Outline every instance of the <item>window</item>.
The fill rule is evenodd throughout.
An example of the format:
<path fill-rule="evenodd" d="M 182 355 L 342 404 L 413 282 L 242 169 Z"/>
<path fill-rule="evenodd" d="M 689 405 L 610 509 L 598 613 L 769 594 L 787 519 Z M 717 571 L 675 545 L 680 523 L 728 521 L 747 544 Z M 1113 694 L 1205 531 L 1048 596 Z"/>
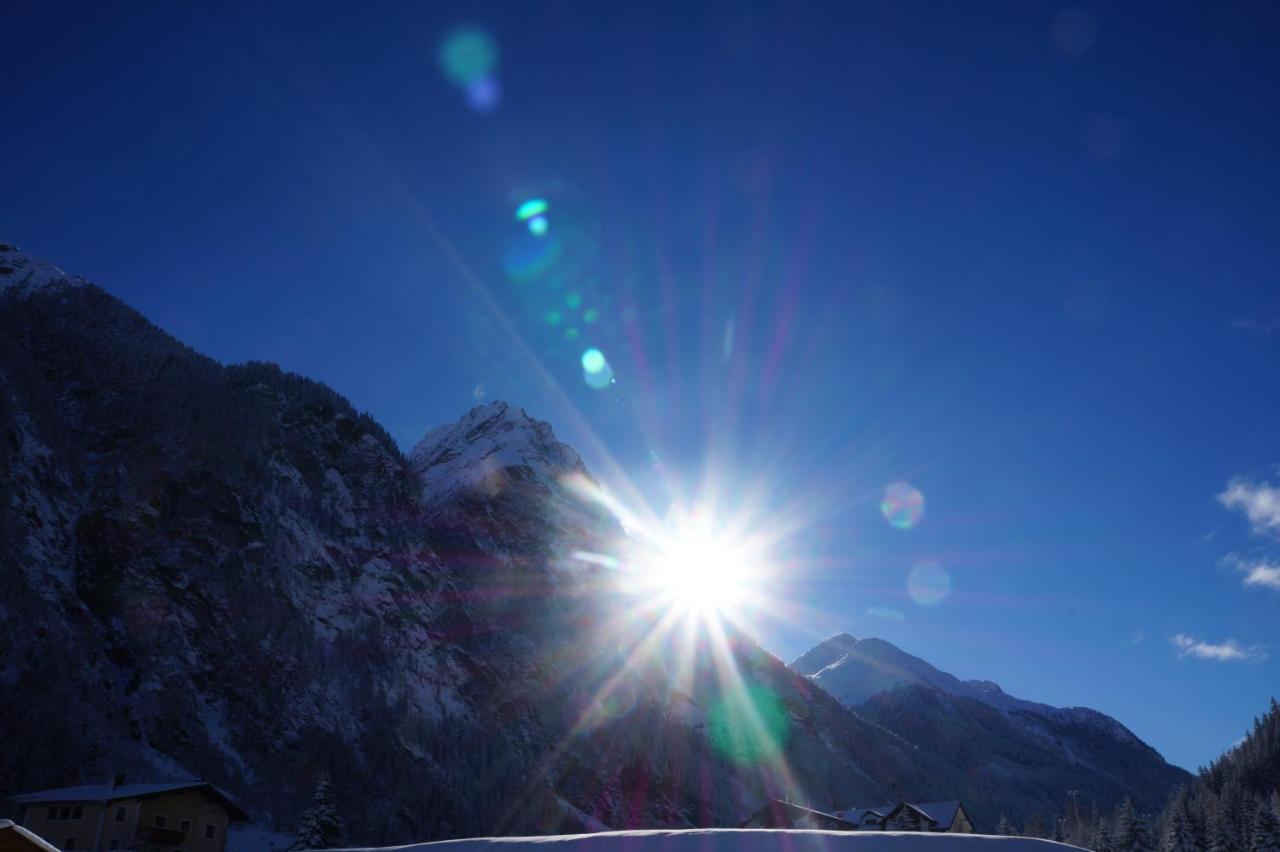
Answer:
<path fill-rule="evenodd" d="M 62 846 L 62 850 L 73 850 L 75 847 L 76 838 L 72 837 L 68 837 L 64 842 Z"/>
<path fill-rule="evenodd" d="M 71 811 L 71 806 L 62 806 L 59 811 L 58 818 L 62 820 L 70 819 Z"/>
<path fill-rule="evenodd" d="M 158 815 L 154 817 L 154 823 L 156 827 L 165 827 L 167 821 L 165 816 Z"/>
<path fill-rule="evenodd" d="M 184 832 L 189 832 L 191 828 L 191 822 L 188 820 L 181 820 L 180 825 L 180 829 Z M 183 852 L 180 849 L 179 852 Z"/>
<path fill-rule="evenodd" d="M 122 822 L 125 820 L 126 810 L 125 806 L 117 806 L 115 810 L 115 818 L 114 816 L 116 822 Z"/>
<path fill-rule="evenodd" d="M 58 817 L 58 810 L 57 806 L 50 806 L 47 810 L 46 819 L 51 820 L 56 820 Z"/>
<path fill-rule="evenodd" d="M 78 819 L 82 818 L 83 814 L 83 807 L 78 805 L 73 807 L 72 818 L 74 819 Z"/>
<path fill-rule="evenodd" d="M 215 834 L 215 826 L 211 824 L 205 826 L 205 837 L 210 839 L 214 838 Z"/>

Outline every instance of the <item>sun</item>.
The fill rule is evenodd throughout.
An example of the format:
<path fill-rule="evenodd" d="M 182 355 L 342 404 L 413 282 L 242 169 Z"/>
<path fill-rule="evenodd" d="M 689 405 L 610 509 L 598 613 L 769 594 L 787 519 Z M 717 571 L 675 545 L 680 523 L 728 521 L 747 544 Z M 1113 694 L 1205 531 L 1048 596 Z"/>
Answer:
<path fill-rule="evenodd" d="M 662 543 L 652 561 L 653 578 L 659 594 L 669 599 L 671 604 L 691 612 L 705 614 L 723 613 L 736 607 L 742 600 L 749 573 L 749 562 L 740 549 L 701 530 L 683 530 Z"/>

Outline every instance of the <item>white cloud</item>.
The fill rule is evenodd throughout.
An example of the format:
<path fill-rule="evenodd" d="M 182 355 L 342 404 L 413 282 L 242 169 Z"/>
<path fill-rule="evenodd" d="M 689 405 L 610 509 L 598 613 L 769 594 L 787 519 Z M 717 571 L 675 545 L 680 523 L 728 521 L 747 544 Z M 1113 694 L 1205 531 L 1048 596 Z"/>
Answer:
<path fill-rule="evenodd" d="M 1254 483 L 1237 477 L 1231 481 L 1223 492 L 1217 498 L 1226 508 L 1242 511 L 1249 520 L 1253 532 L 1280 536 L 1280 488 L 1275 488 L 1267 482 Z"/>
<path fill-rule="evenodd" d="M 1265 650 L 1259 645 L 1244 647 L 1231 638 L 1219 643 L 1212 643 L 1183 634 L 1177 634 L 1171 638 L 1171 642 L 1178 650 L 1178 659 L 1189 656 L 1199 659 L 1221 662 L 1250 661 L 1259 661 L 1266 658 Z"/>
<path fill-rule="evenodd" d="M 1280 563 L 1273 562 L 1262 558 L 1245 558 L 1233 553 L 1222 558 L 1220 564 L 1234 569 L 1243 574 L 1242 585 L 1247 588 L 1254 587 L 1280 590 Z"/>
<path fill-rule="evenodd" d="M 1263 562 L 1259 562 L 1248 566 L 1245 570 L 1245 576 L 1242 584 L 1247 587 L 1254 586 L 1280 590 L 1280 566 Z"/>

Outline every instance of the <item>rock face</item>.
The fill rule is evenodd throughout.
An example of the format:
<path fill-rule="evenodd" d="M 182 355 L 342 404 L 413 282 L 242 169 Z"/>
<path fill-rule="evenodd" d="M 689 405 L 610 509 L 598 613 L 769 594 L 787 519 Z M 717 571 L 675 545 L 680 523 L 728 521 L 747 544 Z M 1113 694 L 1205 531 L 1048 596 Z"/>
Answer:
<path fill-rule="evenodd" d="M 227 789 L 260 821 L 291 827 L 326 771 L 350 843 L 398 843 L 448 837 L 636 827 L 733 826 L 773 795 L 827 809 L 900 798 L 1007 801 L 1027 780 L 994 772 L 964 787 L 973 758 L 916 749 L 914 729 L 889 711 L 863 705 L 856 714 L 730 628 L 718 639 L 664 632 L 616 585 L 613 570 L 573 554 L 619 552 L 620 526 L 565 483 L 590 474 L 548 426 L 501 402 L 481 407 L 427 435 L 406 458 L 379 425 L 325 386 L 262 363 L 225 366 L 190 350 L 101 288 L 0 243 L 0 690 L 0 795 L 104 779 L 116 771 L 158 780 L 201 776 Z M 931 725 L 963 699 L 934 689 L 917 705 L 942 713 L 917 717 Z M 1007 721 L 1008 712 L 974 701 L 972 712 Z M 1043 784 L 1056 795 L 1067 787 L 1056 776 Z"/>
<path fill-rule="evenodd" d="M 964 773 L 967 795 L 957 790 L 974 820 L 991 825 L 1002 813 L 1018 817 L 1039 809 L 1042 813 L 1062 812 L 1067 790 L 1079 790 L 1082 802 L 1112 803 L 1131 795 L 1141 807 L 1157 811 L 1170 791 L 1192 779 L 1189 773 L 1166 763 L 1158 753 L 1112 717 L 1085 707 L 1058 708 L 1010 696 L 990 681 L 961 680 L 883 640 L 838 634 L 814 647 L 789 665 L 860 716 L 882 725 Z"/>
<path fill-rule="evenodd" d="M 704 640 L 690 654 L 637 618 L 605 568 L 569 558 L 577 550 L 605 551 L 623 532 L 605 513 L 576 499 L 562 480 L 588 476 L 579 458 L 542 423 L 498 402 L 428 434 L 407 459 L 377 424 L 327 387 L 264 364 L 224 366 L 183 346 L 106 292 L 6 246 L 0 249 L 0 603 L 0 730 L 21 733 L 0 755 L 0 795 L 97 779 L 119 771 L 152 778 L 204 777 L 228 788 L 259 819 L 289 827 L 309 798 L 318 773 L 328 771 L 351 841 L 388 843 L 463 835 L 640 826 L 734 825 L 772 793 L 829 805 L 886 794 L 892 781 L 911 774 L 914 758 L 742 636 L 729 633 L 718 665 Z M 756 743 L 734 714 L 738 694 L 772 719 L 771 743 Z"/>

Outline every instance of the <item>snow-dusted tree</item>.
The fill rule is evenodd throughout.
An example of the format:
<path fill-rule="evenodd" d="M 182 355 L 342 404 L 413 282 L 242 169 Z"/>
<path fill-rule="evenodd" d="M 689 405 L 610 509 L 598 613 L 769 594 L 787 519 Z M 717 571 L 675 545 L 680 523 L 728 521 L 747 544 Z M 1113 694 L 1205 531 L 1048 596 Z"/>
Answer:
<path fill-rule="evenodd" d="M 1009 836 L 1016 836 L 1018 833 L 1016 829 L 1003 813 L 1001 815 L 996 830 L 996 835 Z"/>
<path fill-rule="evenodd" d="M 1042 838 L 1046 836 L 1047 830 L 1043 815 L 1038 810 L 1029 816 L 1024 824 L 1023 835 L 1029 837 Z"/>
<path fill-rule="evenodd" d="M 1132 799 L 1126 798 L 1118 809 L 1116 813 L 1111 833 L 1112 844 L 1115 852 L 1130 852 L 1134 850 L 1137 839 L 1137 829 L 1138 819 Z"/>
<path fill-rule="evenodd" d="M 1100 815 L 1093 823 L 1091 836 L 1088 847 L 1096 852 L 1114 852 L 1115 848 L 1112 842 L 1112 832 L 1107 820 Z"/>
<path fill-rule="evenodd" d="M 1184 788 L 1170 807 L 1160 845 L 1161 852 L 1200 852 L 1201 847 L 1196 840 L 1189 812 L 1189 798 Z"/>
<path fill-rule="evenodd" d="M 1250 847 L 1250 852 L 1280 852 L 1280 820 L 1272 809 L 1269 803 L 1261 803 L 1257 810 L 1252 828 L 1252 841 Z"/>
<path fill-rule="evenodd" d="M 303 813 L 295 830 L 294 849 L 319 849 L 330 848 L 338 844 L 341 839 L 343 826 L 332 797 L 330 775 L 326 772 L 321 772 L 317 777 L 315 789 L 311 803 Z"/>

